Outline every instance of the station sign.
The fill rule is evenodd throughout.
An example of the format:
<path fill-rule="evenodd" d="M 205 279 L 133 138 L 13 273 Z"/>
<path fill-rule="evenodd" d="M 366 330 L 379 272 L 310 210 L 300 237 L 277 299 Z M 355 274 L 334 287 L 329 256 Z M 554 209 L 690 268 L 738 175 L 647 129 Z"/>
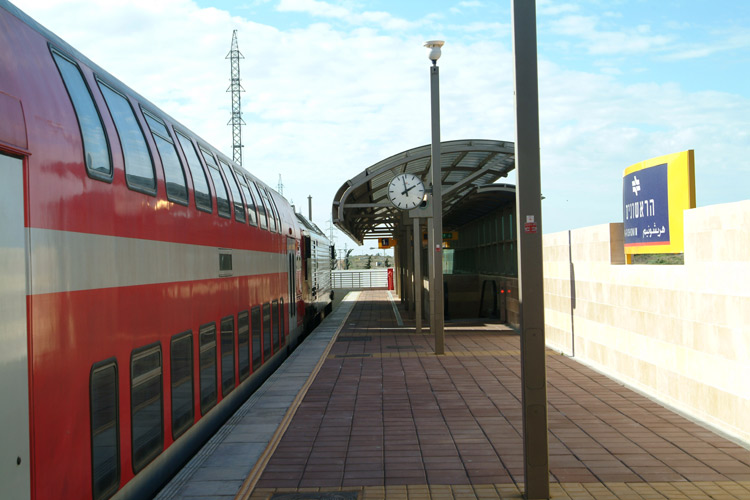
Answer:
<path fill-rule="evenodd" d="M 659 253 L 680 253 L 684 250 L 683 227 L 683 211 L 695 207 L 694 150 L 682 152 L 658 157 L 632 165 L 625 170 L 623 176 L 623 205 L 624 245 L 626 254 Z"/>
<path fill-rule="evenodd" d="M 381 249 L 386 249 L 394 247 L 396 244 L 396 239 L 392 238 L 378 238 L 378 248 Z"/>
<path fill-rule="evenodd" d="M 442 232 L 444 242 L 449 241 L 454 241 L 458 240 L 458 231 L 451 231 L 447 232 Z M 428 241 L 428 234 L 425 230 L 422 234 L 423 243 Z"/>

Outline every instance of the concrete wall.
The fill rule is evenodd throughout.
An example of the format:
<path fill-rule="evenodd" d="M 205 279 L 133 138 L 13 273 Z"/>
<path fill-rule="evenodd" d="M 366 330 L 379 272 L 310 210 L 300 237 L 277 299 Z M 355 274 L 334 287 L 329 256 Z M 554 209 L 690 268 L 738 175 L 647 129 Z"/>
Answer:
<path fill-rule="evenodd" d="M 544 236 L 545 316 L 547 342 L 550 347 L 570 355 L 750 445 L 750 205 L 749 201 L 685 210 L 685 265 L 625 265 L 622 224 L 601 225 Z"/>

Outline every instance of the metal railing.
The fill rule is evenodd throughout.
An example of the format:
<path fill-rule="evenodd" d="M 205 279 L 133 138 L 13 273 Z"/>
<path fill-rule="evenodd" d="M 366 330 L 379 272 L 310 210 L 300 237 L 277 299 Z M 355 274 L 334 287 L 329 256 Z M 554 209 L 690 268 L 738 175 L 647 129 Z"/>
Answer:
<path fill-rule="evenodd" d="M 372 288 L 388 288 L 388 276 L 386 267 L 381 269 L 365 270 L 334 270 L 331 274 L 333 288 L 361 289 Z"/>

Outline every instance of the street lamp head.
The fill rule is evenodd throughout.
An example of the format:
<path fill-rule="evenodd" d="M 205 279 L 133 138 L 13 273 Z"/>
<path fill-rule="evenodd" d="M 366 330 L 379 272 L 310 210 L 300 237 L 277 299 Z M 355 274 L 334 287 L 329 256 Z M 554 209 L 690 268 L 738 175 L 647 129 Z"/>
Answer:
<path fill-rule="evenodd" d="M 441 48 L 445 42 L 441 40 L 434 40 L 425 42 L 424 46 L 431 49 L 428 57 L 433 63 L 435 66 L 437 62 L 441 55 Z"/>

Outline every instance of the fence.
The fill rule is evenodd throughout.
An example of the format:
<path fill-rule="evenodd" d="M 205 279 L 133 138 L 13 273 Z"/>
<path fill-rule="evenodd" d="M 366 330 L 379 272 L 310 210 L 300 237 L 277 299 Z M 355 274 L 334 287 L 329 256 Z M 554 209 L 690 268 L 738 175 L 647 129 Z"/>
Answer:
<path fill-rule="evenodd" d="M 382 268 L 383 269 L 363 270 L 338 270 L 332 271 L 332 284 L 333 288 L 359 289 L 374 288 L 388 288 L 388 269 Z"/>

